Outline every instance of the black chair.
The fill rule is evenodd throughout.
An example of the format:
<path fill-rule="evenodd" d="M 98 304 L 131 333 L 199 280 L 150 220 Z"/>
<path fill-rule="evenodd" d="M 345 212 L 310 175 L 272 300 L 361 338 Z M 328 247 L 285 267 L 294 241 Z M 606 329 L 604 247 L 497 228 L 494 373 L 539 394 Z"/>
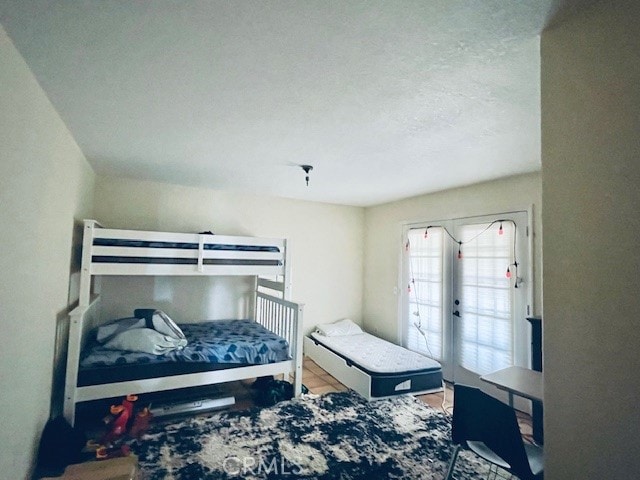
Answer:
<path fill-rule="evenodd" d="M 543 451 L 541 447 L 524 443 L 520 431 L 515 412 L 512 408 L 477 388 L 464 385 L 456 384 L 454 388 L 454 405 L 452 425 L 452 440 L 455 445 L 446 478 L 448 480 L 452 478 L 456 460 L 461 447 L 465 447 L 492 464 L 489 475 L 493 474 L 495 479 L 498 474 L 498 467 L 523 480 L 543 479 Z"/>

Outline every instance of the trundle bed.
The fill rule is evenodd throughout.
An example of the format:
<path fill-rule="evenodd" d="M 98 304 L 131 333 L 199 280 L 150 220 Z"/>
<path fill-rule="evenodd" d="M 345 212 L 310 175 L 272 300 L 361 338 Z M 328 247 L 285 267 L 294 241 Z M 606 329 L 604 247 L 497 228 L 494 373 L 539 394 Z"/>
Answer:
<path fill-rule="evenodd" d="M 442 366 L 436 361 L 382 339 L 361 331 L 346 335 L 326 336 L 316 330 L 304 339 L 305 353 L 321 367 L 345 385 L 357 392 L 368 400 L 378 399 L 407 393 L 414 394 L 432 393 L 443 390 Z"/>
<path fill-rule="evenodd" d="M 286 240 L 248 237 L 110 229 L 103 228 L 94 220 L 84 220 L 79 305 L 70 314 L 70 319 L 64 404 L 64 416 L 73 426 L 78 403 L 122 396 L 209 385 L 257 377 L 276 375 L 294 376 L 294 392 L 297 397 L 301 391 L 303 332 L 302 327 L 303 305 L 290 301 L 290 260 Z M 101 317 L 99 288 L 101 275 L 251 276 L 255 279 L 251 305 L 252 318 L 223 320 L 180 324 L 188 345 L 162 355 L 116 350 L 97 343 L 95 337 L 96 328 L 111 321 Z"/>

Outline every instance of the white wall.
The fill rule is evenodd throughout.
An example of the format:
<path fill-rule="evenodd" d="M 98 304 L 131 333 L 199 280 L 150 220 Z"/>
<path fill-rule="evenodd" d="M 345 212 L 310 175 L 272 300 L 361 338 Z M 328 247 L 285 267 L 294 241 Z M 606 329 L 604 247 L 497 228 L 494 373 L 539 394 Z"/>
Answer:
<path fill-rule="evenodd" d="M 542 168 L 544 240 L 544 271 L 545 419 L 546 479 L 637 479 L 640 471 L 640 330 L 638 326 L 640 318 L 640 90 L 640 3 L 634 0 L 604 2 L 560 24 L 542 34 Z"/>
<path fill-rule="evenodd" d="M 541 241 L 541 224 L 540 220 L 541 204 L 540 174 L 534 173 L 411 198 L 365 209 L 365 258 L 364 281 L 364 324 L 366 329 L 389 340 L 398 342 L 398 281 L 402 244 L 402 223 L 457 218 L 528 209 L 532 204 L 534 211 L 534 314 L 541 315 Z"/>
<path fill-rule="evenodd" d="M 361 322 L 364 212 L 360 208 L 231 193 L 206 189 L 100 176 L 96 183 L 95 218 L 108 227 L 185 232 L 212 231 L 217 234 L 261 236 L 289 239 L 292 250 L 292 299 L 305 304 L 305 326 L 308 331 L 315 325 L 349 317 L 357 322 Z M 190 321 L 205 318 L 229 318 L 243 309 L 227 301 L 226 289 L 249 289 L 249 285 L 237 279 L 230 284 L 228 280 L 200 278 L 169 279 L 155 278 L 120 278 L 102 281 L 110 315 L 118 316 L 132 313 L 131 308 L 145 304 L 164 305 L 177 321 Z"/>
<path fill-rule="evenodd" d="M 29 478 L 42 428 L 49 417 L 53 378 L 58 379 L 63 370 L 65 353 L 55 345 L 65 346 L 64 334 L 69 302 L 69 282 L 74 233 L 74 218 L 80 218 L 91 213 L 94 175 L 79 148 L 1 26 L 0 28 L 0 226 L 0 269 L 2 280 L 0 287 L 0 326 L 4 335 L 0 352 L 0 417 L 2 421 L 0 432 L 0 478 L 10 480 Z M 60 388 L 58 383 L 55 387 L 57 394 Z"/>

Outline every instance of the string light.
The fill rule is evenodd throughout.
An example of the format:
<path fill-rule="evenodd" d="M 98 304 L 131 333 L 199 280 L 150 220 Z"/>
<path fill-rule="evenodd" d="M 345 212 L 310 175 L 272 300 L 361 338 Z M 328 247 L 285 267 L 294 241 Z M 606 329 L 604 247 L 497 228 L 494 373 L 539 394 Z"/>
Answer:
<path fill-rule="evenodd" d="M 513 253 L 514 263 L 508 266 L 506 272 L 506 278 L 511 279 L 515 274 L 515 279 L 514 288 L 519 288 L 519 284 L 522 280 L 518 275 L 517 269 L 518 265 L 516 258 L 516 239 L 514 236 L 513 245 Z M 514 227 L 517 227 L 516 223 L 512 220 L 499 219 L 491 222 L 480 232 L 470 239 L 463 243 L 468 243 L 476 239 L 494 225 L 499 223 L 498 235 L 504 235 L 503 221 L 513 224 Z M 463 242 L 455 238 L 447 228 L 443 226 L 440 226 L 443 230 L 454 242 L 458 243 L 458 249 L 457 258 L 462 260 L 463 256 L 461 248 Z M 430 225 L 425 228 L 424 237 L 426 240 L 428 237 L 428 229 L 435 227 Z M 409 239 L 405 247 L 408 252 L 409 246 Z M 409 292 L 411 292 L 411 285 L 409 285 Z M 511 267 L 514 266 L 512 274 Z"/>
<path fill-rule="evenodd" d="M 506 278 L 511 279 L 515 275 L 515 279 L 514 288 L 519 288 L 519 284 L 522 280 L 518 275 L 518 262 L 516 261 L 508 266 L 506 272 Z M 513 267 L 513 271 L 512 272 L 511 267 Z"/>
<path fill-rule="evenodd" d="M 513 264 L 514 268 L 515 278 L 514 288 L 519 288 L 519 283 L 521 280 L 518 276 L 518 262 L 516 261 L 515 260 Z"/>
<path fill-rule="evenodd" d="M 514 230 L 513 245 L 513 255 L 514 263 L 507 266 L 506 277 L 510 280 L 512 276 L 511 266 L 514 266 L 515 278 L 514 288 L 519 288 L 519 283 L 521 280 L 518 276 L 517 267 L 518 269 L 518 263 L 516 259 L 516 236 Z M 512 223 L 515 229 L 517 226 L 515 222 L 510 220 L 495 220 L 488 225 L 480 232 L 464 243 L 468 243 L 476 239 L 495 224 L 499 222 L 499 227 L 498 234 L 503 236 L 504 232 L 502 223 L 504 221 Z M 432 354 L 429 347 L 429 342 L 426 334 L 422 327 L 422 321 L 419 308 L 417 311 L 412 312 L 413 316 L 418 316 L 418 321 L 413 324 L 425 340 L 425 344 L 431 358 L 435 358 Z M 463 242 L 455 238 L 448 230 L 445 226 L 435 226 L 440 228 L 454 241 L 458 244 L 458 249 L 457 258 L 462 260 L 463 256 L 461 249 Z M 408 295 L 412 293 L 415 289 L 416 303 L 418 302 L 418 290 L 415 286 L 415 279 L 412 277 L 407 286 Z M 429 228 L 436 228 L 433 226 L 426 226 L 424 233 L 424 239 L 428 239 L 428 232 Z M 410 242 L 408 238 L 404 248 L 409 251 Z M 409 262 L 410 275 L 412 275 L 412 263 L 410 257 Z M 412 283 L 415 288 L 412 289 Z M 436 234 L 436 239 L 439 237 Z"/>

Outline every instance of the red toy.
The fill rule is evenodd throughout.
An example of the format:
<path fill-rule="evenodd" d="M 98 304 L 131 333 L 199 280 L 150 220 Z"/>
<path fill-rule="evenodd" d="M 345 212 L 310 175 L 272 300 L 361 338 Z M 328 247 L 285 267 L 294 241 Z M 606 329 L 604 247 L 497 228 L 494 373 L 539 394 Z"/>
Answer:
<path fill-rule="evenodd" d="M 133 416 L 133 405 L 138 397 L 134 395 L 127 395 L 121 405 L 112 405 L 110 408 L 111 417 L 107 417 L 107 423 L 111 424 L 109 431 L 106 433 L 101 442 L 102 445 L 110 446 L 112 442 L 126 433 L 129 422 Z"/>
<path fill-rule="evenodd" d="M 141 437 L 148 428 L 151 420 L 153 416 L 150 411 L 149 407 L 145 407 L 137 413 L 133 421 L 133 424 L 129 432 L 129 436 L 140 439 Z"/>
<path fill-rule="evenodd" d="M 138 396 L 134 395 L 127 395 L 124 400 L 123 399 L 122 405 L 127 412 L 129 421 L 133 419 L 133 412 L 134 402 L 138 401 Z"/>

